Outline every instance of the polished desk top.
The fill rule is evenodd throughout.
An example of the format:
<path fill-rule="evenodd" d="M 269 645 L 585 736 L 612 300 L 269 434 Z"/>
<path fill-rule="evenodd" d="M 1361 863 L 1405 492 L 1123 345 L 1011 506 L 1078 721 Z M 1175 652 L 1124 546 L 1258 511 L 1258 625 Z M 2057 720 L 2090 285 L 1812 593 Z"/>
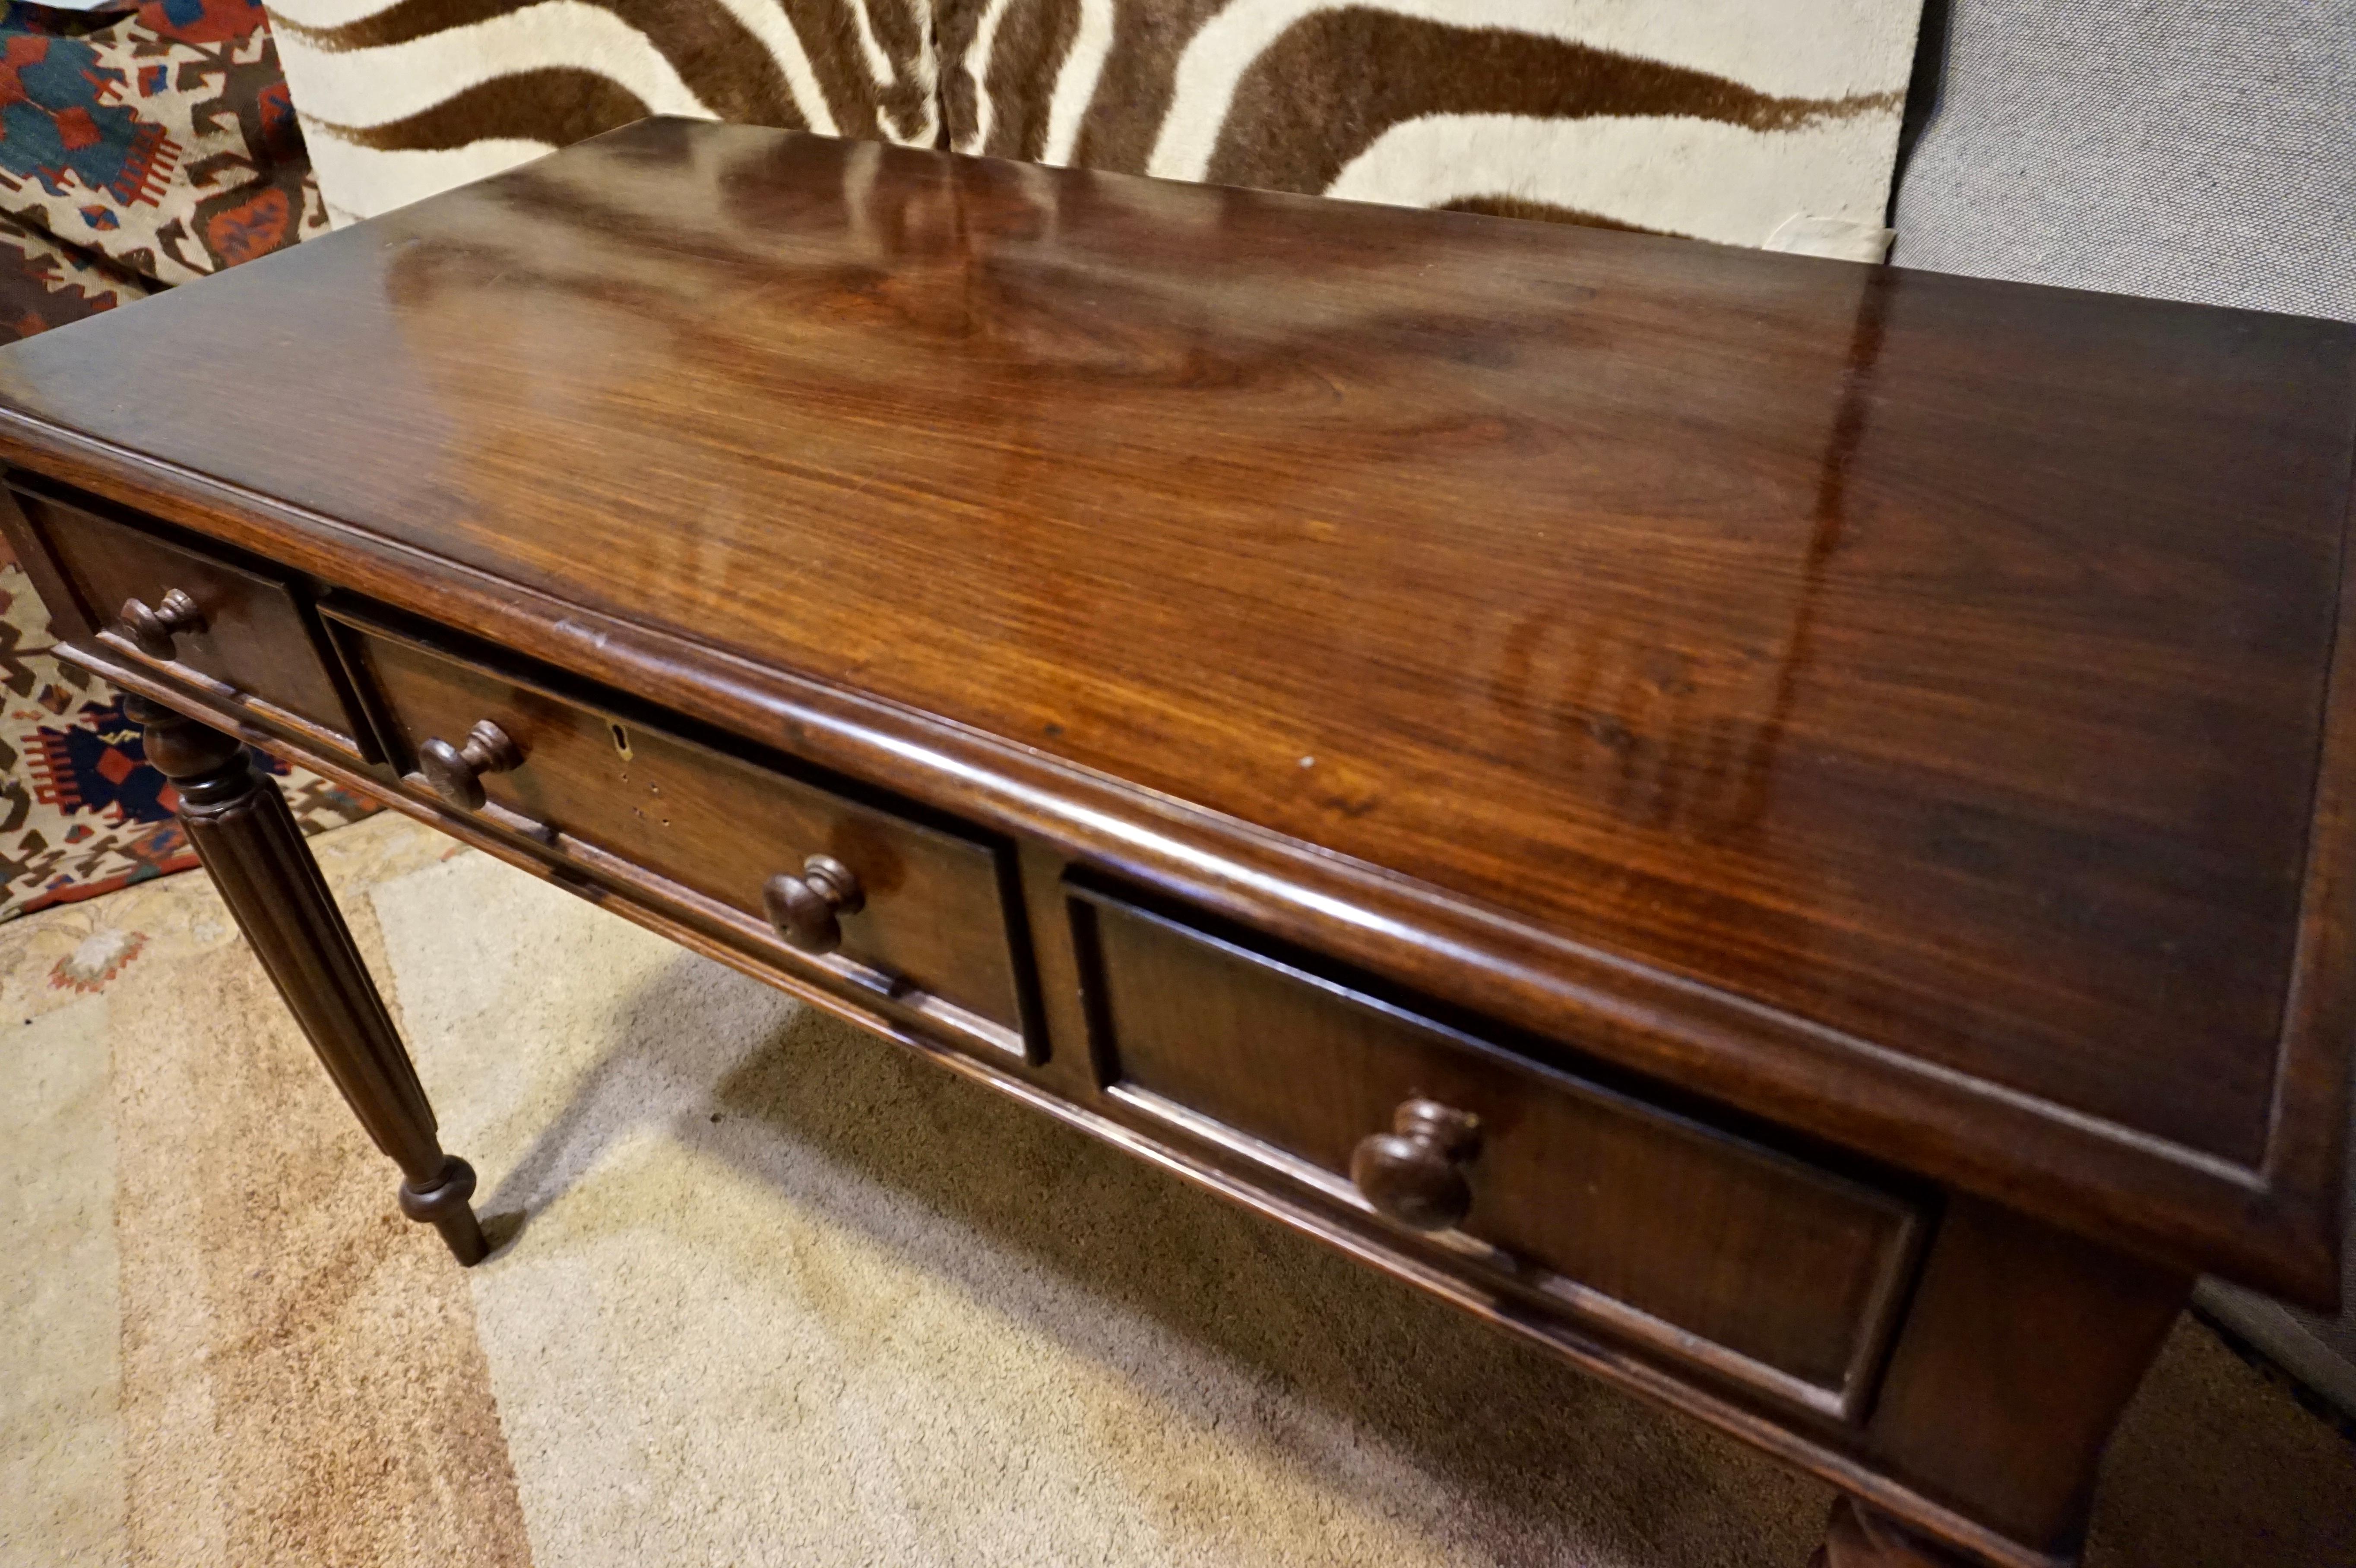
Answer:
<path fill-rule="evenodd" d="M 1089 175 L 742 127 L 652 121 L 119 314 L 0 352 L 0 451 L 395 603 L 1088 854 L 1640 1068 L 2076 1222 L 2123 1222 L 2177 1255 L 2310 1292 L 2329 1274 L 2348 964 L 2326 715 L 2356 421 L 2356 329 L 2295 319 L 1728 251 L 1678 240 Z"/>

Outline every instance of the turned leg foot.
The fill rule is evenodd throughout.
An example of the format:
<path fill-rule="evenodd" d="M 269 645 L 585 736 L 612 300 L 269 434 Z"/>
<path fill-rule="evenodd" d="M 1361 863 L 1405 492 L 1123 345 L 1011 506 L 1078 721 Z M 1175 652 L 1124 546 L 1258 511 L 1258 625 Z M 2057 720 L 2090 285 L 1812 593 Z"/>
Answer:
<path fill-rule="evenodd" d="M 275 781 L 253 768 L 242 742 L 148 699 L 133 698 L 125 711 L 144 727 L 146 759 L 174 783 L 179 796 L 178 817 L 226 905 L 334 1082 L 377 1146 L 402 1170 L 400 1207 L 411 1220 L 434 1224 L 462 1264 L 478 1262 L 489 1249 L 469 1202 L 477 1181 L 470 1166 L 442 1150 L 432 1109 L 388 1013 Z"/>
<path fill-rule="evenodd" d="M 1826 1540 L 1812 1557 L 1810 1568 L 1966 1568 L 1967 1559 L 1922 1538 L 1845 1495 L 1835 1500 L 1828 1520 Z"/>
<path fill-rule="evenodd" d="M 446 1156 L 434 1181 L 423 1185 L 405 1179 L 399 1190 L 401 1211 L 412 1221 L 434 1224 L 462 1264 L 472 1264 L 487 1255 L 489 1247 L 470 1202 L 477 1182 L 476 1172 L 463 1158 Z"/>

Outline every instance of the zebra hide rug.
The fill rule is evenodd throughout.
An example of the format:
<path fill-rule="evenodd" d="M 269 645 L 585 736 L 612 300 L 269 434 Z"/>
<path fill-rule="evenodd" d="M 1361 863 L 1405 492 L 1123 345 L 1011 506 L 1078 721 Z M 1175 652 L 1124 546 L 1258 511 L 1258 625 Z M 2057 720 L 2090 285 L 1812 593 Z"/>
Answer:
<path fill-rule="evenodd" d="M 380 212 L 652 112 L 702 116 L 1193 180 L 1645 229 L 1724 241 L 1877 258 L 1920 0 L 269 0 L 285 69 L 330 213 L 339 223 Z"/>

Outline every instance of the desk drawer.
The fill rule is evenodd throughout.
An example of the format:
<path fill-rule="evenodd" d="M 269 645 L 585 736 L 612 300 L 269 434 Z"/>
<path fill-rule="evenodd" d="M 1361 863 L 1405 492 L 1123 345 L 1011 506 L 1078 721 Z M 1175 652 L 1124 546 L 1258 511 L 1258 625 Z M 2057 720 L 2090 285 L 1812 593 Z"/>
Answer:
<path fill-rule="evenodd" d="M 138 658 L 352 755 L 367 758 L 358 738 L 366 732 L 352 720 L 312 615 L 283 579 L 229 561 L 209 552 L 60 501 L 19 491 L 14 496 L 37 546 L 46 552 L 73 604 L 50 606 L 61 631 L 79 624 L 92 632 L 103 630 Z M 130 601 L 171 617 L 141 636 L 123 619 Z"/>
<path fill-rule="evenodd" d="M 1087 973 L 1098 1071 L 1117 1100 L 1376 1213 L 1412 1211 L 1399 1234 L 1427 1230 L 1445 1263 L 1664 1351 L 1831 1416 L 1859 1414 L 1918 1252 L 1922 1220 L 1909 1201 L 1760 1145 L 1539 1065 L 1386 1003 L 1107 897 L 1081 891 L 1073 904 Z M 1397 1122 L 1402 1105 L 1419 1101 L 1477 1117 L 1477 1147 L 1432 1110 Z"/>
<path fill-rule="evenodd" d="M 473 775 L 489 814 L 562 855 L 590 848 L 777 931 L 769 883 L 780 875 L 808 880 L 810 857 L 829 858 L 856 892 L 819 916 L 820 940 L 792 940 L 819 966 L 888 997 L 935 1009 L 942 1002 L 991 1026 L 967 1034 L 1020 1054 L 1023 1023 L 1000 848 L 663 732 L 333 613 L 363 685 L 381 707 L 394 763 L 418 789 L 436 788 L 424 771 L 436 738 L 459 748 L 487 720 L 511 741 L 512 755 Z"/>

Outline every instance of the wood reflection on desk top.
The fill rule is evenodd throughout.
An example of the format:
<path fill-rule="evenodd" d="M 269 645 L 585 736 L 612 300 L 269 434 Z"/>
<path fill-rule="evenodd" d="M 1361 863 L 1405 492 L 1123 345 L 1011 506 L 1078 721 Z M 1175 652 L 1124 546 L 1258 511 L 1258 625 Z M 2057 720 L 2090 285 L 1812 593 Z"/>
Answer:
<path fill-rule="evenodd" d="M 576 610 L 573 646 L 632 626 L 873 696 L 1442 889 L 1536 927 L 2234 1168 L 2266 1165 L 2339 592 L 2351 424 L 2351 332 L 2313 322 L 1718 250 L 1688 242 L 1059 171 L 738 127 L 655 121 L 0 356 L 1 450 L 78 453 L 90 482 L 194 518 L 191 507 L 62 430 L 179 465 L 259 498 L 233 526 L 297 565 L 329 560 L 286 507 L 337 525 Z M 426 580 L 389 567 L 366 591 L 449 619 Z M 709 717 L 757 731 L 757 699 L 713 693 Z M 477 605 L 472 629 L 531 646 L 522 628 Z"/>

